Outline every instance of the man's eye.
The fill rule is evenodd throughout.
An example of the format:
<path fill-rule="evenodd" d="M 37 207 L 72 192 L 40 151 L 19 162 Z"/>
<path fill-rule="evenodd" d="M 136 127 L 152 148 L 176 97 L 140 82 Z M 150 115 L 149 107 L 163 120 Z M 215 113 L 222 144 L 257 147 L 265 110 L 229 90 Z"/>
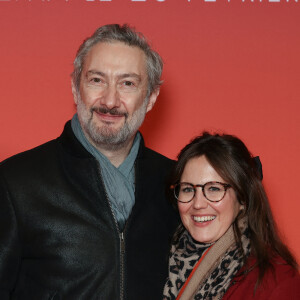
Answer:
<path fill-rule="evenodd" d="M 131 80 L 123 80 L 125 81 L 121 81 L 118 86 L 120 90 L 121 91 L 125 93 L 135 92 L 137 90 L 137 86 L 136 82 L 135 82 Z"/>
<path fill-rule="evenodd" d="M 125 81 L 124 80 L 123 85 L 129 87 L 133 87 L 134 85 L 134 83 L 130 81 Z"/>
<path fill-rule="evenodd" d="M 101 81 L 101 79 L 96 77 L 97 78 L 92 78 L 91 81 L 95 83 L 100 83 Z"/>

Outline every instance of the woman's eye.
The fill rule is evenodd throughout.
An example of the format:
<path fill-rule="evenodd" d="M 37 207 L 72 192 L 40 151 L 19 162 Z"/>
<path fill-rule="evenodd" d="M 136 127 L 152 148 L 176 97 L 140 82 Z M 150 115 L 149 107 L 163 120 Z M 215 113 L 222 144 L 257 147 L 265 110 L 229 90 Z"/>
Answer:
<path fill-rule="evenodd" d="M 186 187 L 181 190 L 183 193 L 193 193 L 193 188 L 191 187 Z"/>
<path fill-rule="evenodd" d="M 221 189 L 219 187 L 215 186 L 210 186 L 208 190 L 210 191 L 208 192 L 219 192 Z"/>

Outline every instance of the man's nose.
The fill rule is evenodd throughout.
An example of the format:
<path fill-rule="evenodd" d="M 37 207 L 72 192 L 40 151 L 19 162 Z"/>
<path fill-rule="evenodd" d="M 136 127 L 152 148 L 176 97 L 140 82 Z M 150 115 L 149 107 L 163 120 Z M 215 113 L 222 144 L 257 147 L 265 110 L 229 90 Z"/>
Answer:
<path fill-rule="evenodd" d="M 193 201 L 193 207 L 196 209 L 206 208 L 208 205 L 208 201 L 205 197 L 203 193 L 201 188 L 199 186 L 197 189 L 196 187 L 195 195 Z"/>
<path fill-rule="evenodd" d="M 110 109 L 121 106 L 120 105 L 120 98 L 119 93 L 117 89 L 118 88 L 113 85 L 108 85 L 103 93 L 100 103 Z"/>

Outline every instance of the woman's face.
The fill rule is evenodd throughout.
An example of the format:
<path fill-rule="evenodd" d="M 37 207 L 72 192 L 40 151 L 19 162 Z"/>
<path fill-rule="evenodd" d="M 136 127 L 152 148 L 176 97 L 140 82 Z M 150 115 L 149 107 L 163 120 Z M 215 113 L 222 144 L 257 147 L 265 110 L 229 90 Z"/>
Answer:
<path fill-rule="evenodd" d="M 233 222 L 241 208 L 241 204 L 237 201 L 235 193 L 232 188 L 228 188 L 224 197 L 220 202 L 209 202 L 204 196 L 200 187 L 197 187 L 195 196 L 191 202 L 185 203 L 178 202 L 178 207 L 182 222 L 185 227 L 196 241 L 204 243 L 211 243 L 216 241 L 226 232 Z M 209 163 L 204 155 L 190 159 L 187 163 L 185 167 L 180 181 L 195 184 L 204 184 L 211 181 L 216 181 L 226 183 Z M 202 220 L 205 216 L 206 221 Z"/>

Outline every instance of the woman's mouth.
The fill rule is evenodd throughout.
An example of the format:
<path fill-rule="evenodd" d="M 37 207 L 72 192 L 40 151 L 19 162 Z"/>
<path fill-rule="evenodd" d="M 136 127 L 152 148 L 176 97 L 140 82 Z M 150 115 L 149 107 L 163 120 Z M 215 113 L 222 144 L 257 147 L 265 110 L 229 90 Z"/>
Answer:
<path fill-rule="evenodd" d="M 201 223 L 214 220 L 216 217 L 217 216 L 193 216 L 193 220 L 196 222 L 201 222 Z"/>

